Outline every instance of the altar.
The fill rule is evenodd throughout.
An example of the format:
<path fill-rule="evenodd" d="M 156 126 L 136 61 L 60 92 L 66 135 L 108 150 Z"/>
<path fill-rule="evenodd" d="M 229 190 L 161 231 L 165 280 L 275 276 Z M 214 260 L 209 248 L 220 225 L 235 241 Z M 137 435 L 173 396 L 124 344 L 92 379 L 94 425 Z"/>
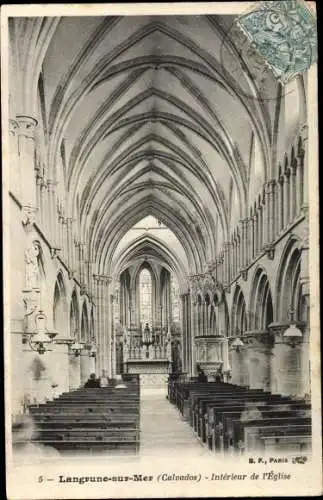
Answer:
<path fill-rule="evenodd" d="M 141 384 L 145 386 L 149 385 L 153 386 L 167 383 L 168 375 L 172 370 L 171 337 L 169 334 L 165 336 L 158 335 L 147 323 L 143 329 L 141 338 L 139 339 L 131 335 L 129 331 L 125 331 L 123 342 L 123 369 L 124 373 L 135 374 L 140 374 Z"/>

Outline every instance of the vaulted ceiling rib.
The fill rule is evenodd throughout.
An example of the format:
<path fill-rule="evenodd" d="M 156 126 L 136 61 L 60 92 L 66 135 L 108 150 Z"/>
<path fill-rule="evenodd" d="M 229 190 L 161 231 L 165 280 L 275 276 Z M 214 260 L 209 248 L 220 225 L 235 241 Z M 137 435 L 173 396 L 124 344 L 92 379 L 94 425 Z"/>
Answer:
<path fill-rule="evenodd" d="M 248 66 L 242 73 L 239 82 L 223 64 L 221 54 L 224 46 L 238 62 L 239 52 L 225 32 L 226 26 L 218 16 L 181 17 L 175 16 L 116 17 L 82 18 L 78 44 L 76 31 L 71 29 L 70 18 L 36 21 L 28 27 L 30 33 L 29 50 L 39 35 L 41 42 L 32 72 L 43 67 L 48 114 L 49 165 L 53 179 L 64 178 L 68 191 L 67 209 L 77 218 L 84 235 L 88 236 L 91 255 L 96 259 L 102 272 L 110 272 L 117 259 L 121 268 L 128 258 L 137 258 L 145 243 L 181 273 L 202 272 L 209 261 L 215 258 L 219 243 L 228 238 L 232 184 L 237 194 L 238 211 L 241 217 L 247 214 L 248 172 L 251 139 L 256 134 L 263 160 L 264 178 L 266 178 L 271 146 L 270 107 L 251 78 Z M 115 254 L 122 237 L 145 215 L 154 215 L 170 228 L 183 245 L 187 258 L 185 263 L 176 260 L 176 255 L 157 241 L 148 240 L 132 243 L 122 257 Z M 60 40 L 68 41 L 70 29 L 73 36 L 66 57 L 59 66 Z M 58 173 L 62 140 L 66 150 L 67 174 Z M 255 98 L 248 98 L 245 89 Z"/>

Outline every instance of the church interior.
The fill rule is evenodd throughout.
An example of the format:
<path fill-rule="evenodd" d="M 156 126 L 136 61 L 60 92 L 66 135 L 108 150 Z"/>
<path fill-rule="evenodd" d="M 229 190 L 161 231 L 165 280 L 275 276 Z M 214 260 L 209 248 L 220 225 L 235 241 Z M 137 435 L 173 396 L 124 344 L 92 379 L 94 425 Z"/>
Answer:
<path fill-rule="evenodd" d="M 309 247 L 307 74 L 298 75 L 283 86 L 260 60 L 230 15 L 177 16 L 147 16 L 13 17 L 9 19 L 9 177 L 9 263 L 10 369 L 11 411 L 13 422 L 25 415 L 33 416 L 41 429 L 35 441 L 59 449 L 86 451 L 100 445 L 108 449 L 149 447 L 149 436 L 162 447 L 172 443 L 213 454 L 231 448 L 240 453 L 256 441 L 271 450 L 276 446 L 308 449 L 311 435 L 310 402 Z M 92 374 L 107 381 L 104 387 L 84 387 Z M 103 433 L 100 418 L 114 412 L 115 418 Z M 249 428 L 247 412 L 255 413 Z"/>

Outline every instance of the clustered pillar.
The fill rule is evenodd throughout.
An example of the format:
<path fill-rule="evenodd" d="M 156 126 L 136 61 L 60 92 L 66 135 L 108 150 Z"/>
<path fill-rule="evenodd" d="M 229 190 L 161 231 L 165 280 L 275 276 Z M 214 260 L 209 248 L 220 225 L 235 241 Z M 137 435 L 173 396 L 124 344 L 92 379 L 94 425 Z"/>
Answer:
<path fill-rule="evenodd" d="M 110 297 L 110 289 L 111 278 L 104 275 L 94 275 L 94 279 L 96 284 L 96 310 L 97 314 L 96 323 L 96 340 L 98 349 L 97 360 L 97 367 L 98 375 L 101 375 L 102 370 L 106 370 L 110 377 L 112 376 L 113 367 L 110 353 L 113 322 L 113 304 Z"/>

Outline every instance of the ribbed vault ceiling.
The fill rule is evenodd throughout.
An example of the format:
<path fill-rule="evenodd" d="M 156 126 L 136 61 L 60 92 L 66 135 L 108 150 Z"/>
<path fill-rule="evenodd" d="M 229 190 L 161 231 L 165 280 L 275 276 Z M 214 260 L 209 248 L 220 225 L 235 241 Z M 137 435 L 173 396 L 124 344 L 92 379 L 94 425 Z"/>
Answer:
<path fill-rule="evenodd" d="M 242 218 L 247 205 L 251 137 L 256 137 L 262 159 L 264 178 L 270 161 L 273 102 L 258 99 L 274 87 L 271 80 L 261 89 L 255 87 L 246 66 L 238 78 L 221 60 L 223 46 L 240 65 L 238 52 L 226 34 L 234 19 L 215 16 L 127 16 L 123 17 L 103 17 L 62 18 L 55 25 L 42 65 L 44 77 L 44 91 L 49 141 L 49 164 L 58 181 L 68 189 L 69 212 L 77 214 L 84 239 L 90 242 L 92 259 L 98 262 L 102 272 L 112 272 L 117 260 L 121 270 L 127 260 L 139 258 L 139 252 L 156 254 L 180 274 L 202 272 L 218 251 L 219 241 L 228 237 L 232 188 L 236 193 L 237 210 Z M 176 249 L 169 248 L 169 244 L 147 236 L 128 244 L 119 255 L 115 255 L 123 236 L 140 220 L 149 215 L 156 217 L 176 235 L 186 254 L 185 260 L 176 255 Z"/>

